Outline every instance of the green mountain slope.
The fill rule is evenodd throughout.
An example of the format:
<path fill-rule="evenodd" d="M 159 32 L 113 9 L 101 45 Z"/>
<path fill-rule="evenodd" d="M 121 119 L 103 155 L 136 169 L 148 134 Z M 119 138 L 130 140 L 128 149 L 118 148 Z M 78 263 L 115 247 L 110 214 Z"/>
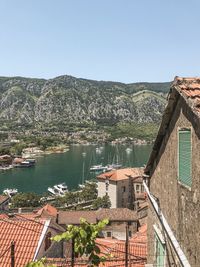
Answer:
<path fill-rule="evenodd" d="M 159 123 L 166 101 L 166 95 L 169 91 L 170 83 L 138 83 L 126 84 L 115 82 L 97 81 L 77 78 L 66 75 L 47 80 L 18 77 L 0 77 L 0 128 L 14 128 L 17 126 L 23 129 L 24 127 L 37 128 L 49 128 L 53 126 L 64 130 L 67 125 L 115 125 L 122 122 L 147 123 Z"/>

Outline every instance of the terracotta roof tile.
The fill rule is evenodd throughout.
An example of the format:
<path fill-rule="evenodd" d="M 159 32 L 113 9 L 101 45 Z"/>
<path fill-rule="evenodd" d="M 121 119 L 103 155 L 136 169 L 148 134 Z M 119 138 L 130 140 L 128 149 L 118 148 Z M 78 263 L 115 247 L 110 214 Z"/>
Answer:
<path fill-rule="evenodd" d="M 51 216 L 56 217 L 58 212 L 56 208 L 53 206 L 49 204 L 46 205 L 39 210 L 38 210 L 36 214 L 42 216 L 40 215 L 45 215 L 43 216 L 47 215 Z"/>
<path fill-rule="evenodd" d="M 121 258 L 121 266 L 125 266 L 125 241 L 121 241 L 112 239 L 100 239 L 100 238 L 96 240 L 96 241 L 100 248 L 102 253 L 109 253 L 112 255 L 112 259 L 116 261 Z M 129 244 L 129 249 L 130 257 L 132 262 L 131 266 L 144 266 L 146 262 L 147 258 L 147 242 L 142 243 L 138 243 L 130 241 Z M 106 262 L 106 266 L 113 266 L 113 262 Z M 142 257 L 142 260 L 138 262 L 138 258 L 141 259 Z M 119 262 L 116 263 L 120 264 Z M 135 264 L 140 264 L 138 265 Z"/>
<path fill-rule="evenodd" d="M 121 241 L 113 239 L 96 238 L 96 243 L 100 249 L 102 257 L 103 256 L 108 255 L 107 260 L 99 265 L 101 267 L 109 267 L 113 266 L 124 267 L 125 265 L 125 241 Z M 129 266 L 134 267 L 144 267 L 146 262 L 147 262 L 147 242 L 142 243 L 138 243 L 130 241 L 129 244 L 129 260 L 131 260 L 131 264 L 129 261 Z M 47 262 L 52 264 L 56 264 L 56 266 L 61 266 L 65 267 L 70 266 L 71 260 L 70 258 L 66 259 L 61 258 L 57 259 L 51 258 L 47 258 Z M 88 262 L 87 258 L 76 258 L 75 261 L 75 267 L 82 266 L 82 267 L 86 267 Z"/>
<path fill-rule="evenodd" d="M 85 219 L 90 223 L 96 223 L 96 216 L 95 211 L 59 211 L 58 218 L 58 224 L 66 225 L 71 224 L 80 224 L 80 218 L 84 218 Z"/>
<path fill-rule="evenodd" d="M 173 85 L 179 92 L 182 95 L 187 99 L 191 99 L 192 102 L 190 104 L 195 111 L 199 112 L 200 98 L 200 77 L 192 78 L 184 78 L 176 77 L 174 81 Z"/>
<path fill-rule="evenodd" d="M 70 224 L 74 224 L 76 225 L 80 224 L 80 218 L 84 218 L 85 219 L 90 223 L 95 223 L 99 220 L 105 219 L 106 218 L 110 220 L 111 221 L 138 221 L 137 214 L 137 212 L 126 208 L 114 208 L 112 209 L 100 209 L 96 211 L 59 211 L 58 218 L 58 224 L 66 225 Z"/>
<path fill-rule="evenodd" d="M 7 249 L 9 250 L 4 256 L 0 258 L 0 266 L 6 267 L 10 267 L 11 263 L 10 254 L 10 249 L 11 241 L 15 241 L 15 265 L 18 267 L 24 267 L 29 261 L 33 260 L 34 255 L 36 251 L 38 244 L 44 226 L 45 220 L 40 220 L 41 224 L 36 223 L 33 221 L 28 221 L 24 219 L 8 218 L 2 218 L 1 216 L 0 223 L 0 247 L 1 253 Z"/>
<path fill-rule="evenodd" d="M 147 224 L 142 225 L 139 229 L 139 231 L 134 234 L 130 240 L 131 242 L 138 243 L 142 243 L 147 244 Z"/>
<path fill-rule="evenodd" d="M 103 173 L 98 176 L 97 175 L 97 180 L 98 178 L 103 179 L 107 179 L 115 181 L 118 181 L 128 179 L 130 177 L 134 178 L 141 177 L 142 177 L 144 168 L 123 168 L 125 169 L 121 169 L 113 170 L 109 172 Z"/>
<path fill-rule="evenodd" d="M 129 209 L 127 208 L 115 208 L 111 209 L 100 209 L 97 211 L 96 212 L 97 216 L 97 220 L 101 220 L 106 218 L 110 220 L 111 221 L 136 221 L 138 220 L 137 216 L 137 212 Z"/>

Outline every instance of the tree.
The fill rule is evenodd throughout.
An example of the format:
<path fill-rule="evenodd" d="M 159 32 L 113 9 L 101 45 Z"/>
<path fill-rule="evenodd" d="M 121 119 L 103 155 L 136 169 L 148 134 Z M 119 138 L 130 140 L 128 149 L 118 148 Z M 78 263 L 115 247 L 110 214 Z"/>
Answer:
<path fill-rule="evenodd" d="M 99 197 L 94 201 L 92 205 L 93 207 L 93 209 L 98 210 L 96 209 L 103 208 L 109 208 L 111 207 L 111 203 L 110 199 L 108 195 L 104 195 L 106 196 L 101 197 L 103 198 Z"/>
<path fill-rule="evenodd" d="M 48 265 L 48 266 L 45 264 L 46 260 L 44 259 L 43 259 L 33 262 L 27 264 L 26 267 L 57 267 L 54 265 Z"/>
<path fill-rule="evenodd" d="M 88 267 L 100 266 L 99 265 L 100 263 L 105 261 L 108 255 L 104 256 L 100 256 L 100 250 L 95 241 L 101 231 L 102 231 L 106 224 L 108 224 L 108 220 L 106 219 L 101 221 L 96 224 L 92 224 L 88 223 L 85 219 L 81 219 L 80 222 L 80 226 L 68 225 L 67 230 L 67 231 L 52 238 L 54 241 L 59 242 L 63 240 L 67 241 L 72 240 L 73 244 L 74 242 L 74 247 L 75 257 L 81 257 L 84 255 L 88 257 Z M 39 261 L 30 263 L 25 267 L 43 267 L 47 265 L 45 265 L 45 261 L 44 259 Z M 49 267 L 53 267 L 52 264 L 51 266 L 47 266 Z"/>
<path fill-rule="evenodd" d="M 15 207 L 36 207 L 40 206 L 40 196 L 34 193 L 30 192 L 31 193 L 19 193 L 12 198 L 12 206 Z"/>
<path fill-rule="evenodd" d="M 85 201 L 92 200 L 97 198 L 97 184 L 94 182 L 89 182 L 91 183 L 86 183 L 85 186 L 79 194 L 79 198 L 81 201 Z"/>

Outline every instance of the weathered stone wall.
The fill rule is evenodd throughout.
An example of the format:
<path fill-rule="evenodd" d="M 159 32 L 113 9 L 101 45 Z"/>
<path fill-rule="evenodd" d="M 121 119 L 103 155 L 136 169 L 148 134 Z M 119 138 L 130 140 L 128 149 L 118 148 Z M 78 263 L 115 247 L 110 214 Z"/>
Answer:
<path fill-rule="evenodd" d="M 163 140 L 161 148 L 157 158 L 154 163 L 154 170 L 151 175 L 150 186 L 150 190 L 155 196 L 159 198 L 161 209 L 175 235 L 187 257 L 191 265 L 194 266 L 200 263 L 200 229 L 199 225 L 200 217 L 200 163 L 200 147 L 199 130 L 200 122 L 182 98 L 180 98 L 174 111 L 174 113 L 166 134 Z M 191 127 L 192 132 L 192 184 L 191 188 L 187 188 L 178 181 L 178 129 L 182 127 Z M 153 207 L 151 207 L 149 212 L 148 221 L 148 262 L 153 264 L 155 250 L 153 232 L 153 225 L 157 222 L 156 218 L 151 211 Z"/>

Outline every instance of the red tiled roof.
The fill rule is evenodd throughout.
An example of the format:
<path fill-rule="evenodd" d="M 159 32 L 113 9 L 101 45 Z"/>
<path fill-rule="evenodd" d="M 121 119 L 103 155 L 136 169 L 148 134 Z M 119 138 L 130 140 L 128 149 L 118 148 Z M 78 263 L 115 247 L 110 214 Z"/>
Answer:
<path fill-rule="evenodd" d="M 198 112 L 200 112 L 200 77 L 192 78 L 186 78 L 176 77 L 173 84 L 175 87 L 179 92 L 181 94 L 188 99 L 192 100 L 191 101 L 192 108 Z"/>
<path fill-rule="evenodd" d="M 58 224 L 66 225 L 73 224 L 77 225 L 80 224 L 80 218 L 84 218 L 85 219 L 90 223 L 95 223 L 99 220 L 106 219 L 106 217 L 110 221 L 138 221 L 137 214 L 138 213 L 134 211 L 127 208 L 115 208 L 111 209 L 100 209 L 96 211 L 59 211 L 58 218 Z"/>
<path fill-rule="evenodd" d="M 44 215 L 56 217 L 58 212 L 57 209 L 49 204 L 48 204 L 46 205 L 39 210 L 38 210 L 36 214 L 41 216 L 42 215 L 46 216 Z"/>
<path fill-rule="evenodd" d="M 96 238 L 96 243 L 100 249 L 101 253 L 101 256 L 106 256 L 107 260 L 99 265 L 101 267 L 110 267 L 112 266 L 125 267 L 125 241 L 121 241 L 113 239 Z M 129 255 L 129 264 L 127 264 L 131 267 L 144 267 L 146 262 L 147 262 L 147 243 L 138 243 L 130 241 L 129 243 L 129 247 L 128 251 Z M 63 258 L 57 259 L 49 258 L 48 257 L 47 262 L 52 264 L 56 264 L 56 266 L 60 266 L 64 267 L 71 266 L 71 260 L 70 258 L 64 259 Z M 84 267 L 88 266 L 88 262 L 87 258 L 76 258 L 75 261 L 75 267 L 81 266 Z"/>
<path fill-rule="evenodd" d="M 112 266 L 125 267 L 125 241 L 117 240 L 115 239 L 97 238 L 96 243 L 100 249 L 102 256 L 106 256 L 107 260 L 99 265 L 101 267 L 110 267 Z M 129 246 L 128 250 L 129 256 L 129 260 L 130 260 L 128 265 L 131 267 L 144 267 L 147 261 L 147 225 L 145 224 L 140 227 L 138 232 L 134 234 L 134 235 L 129 241 Z M 64 259 L 64 258 L 55 259 L 53 258 L 49 259 L 48 257 L 47 262 L 53 264 L 54 264 L 58 267 L 66 267 L 71 266 L 71 258 Z M 75 258 L 75 267 L 81 266 L 86 267 L 88 266 L 88 259 L 84 257 L 85 258 Z"/>
<path fill-rule="evenodd" d="M 103 179 L 107 179 L 115 181 L 118 181 L 128 179 L 129 177 L 133 178 L 142 177 L 144 168 L 123 168 L 125 169 L 121 169 L 113 170 L 109 172 L 103 173 L 98 176 L 97 175 L 97 180 L 98 178 Z"/>
<path fill-rule="evenodd" d="M 58 224 L 66 225 L 71 224 L 80 224 L 80 218 L 83 218 L 87 220 L 87 222 L 92 223 L 96 223 L 96 215 L 95 211 L 59 211 L 58 218 Z"/>
<path fill-rule="evenodd" d="M 127 208 L 114 208 L 112 209 L 98 209 L 100 210 L 96 211 L 97 217 L 98 220 L 109 219 L 109 221 L 138 221 L 137 214 L 137 212 L 129 209 Z"/>
<path fill-rule="evenodd" d="M 111 255 L 111 258 L 108 258 L 108 261 L 105 266 L 112 266 L 115 261 L 117 265 L 120 264 L 120 266 L 125 266 L 125 241 L 121 241 L 112 239 L 97 239 L 97 241 L 96 241 L 100 248 L 102 253 L 109 254 Z M 139 267 L 139 266 L 144 267 L 147 259 L 147 242 L 145 243 L 138 243 L 130 241 L 129 244 L 129 250 L 128 248 L 129 254 L 129 258 L 131 262 L 130 266 Z"/>
<path fill-rule="evenodd" d="M 132 242 L 136 243 L 140 243 L 147 244 L 147 224 L 142 225 L 139 229 L 139 231 L 134 234 L 130 240 Z"/>
<path fill-rule="evenodd" d="M 29 261 L 33 260 L 41 235 L 44 226 L 45 220 L 39 220 L 40 224 L 33 221 L 29 221 L 21 218 L 22 219 L 10 218 L 6 218 L 1 216 L 0 221 L 0 248 L 1 254 L 8 249 L 8 250 L 3 257 L 0 257 L 0 266 L 5 267 L 11 267 L 10 248 L 12 240 L 15 242 L 15 266 L 20 267 L 24 267 Z"/>

